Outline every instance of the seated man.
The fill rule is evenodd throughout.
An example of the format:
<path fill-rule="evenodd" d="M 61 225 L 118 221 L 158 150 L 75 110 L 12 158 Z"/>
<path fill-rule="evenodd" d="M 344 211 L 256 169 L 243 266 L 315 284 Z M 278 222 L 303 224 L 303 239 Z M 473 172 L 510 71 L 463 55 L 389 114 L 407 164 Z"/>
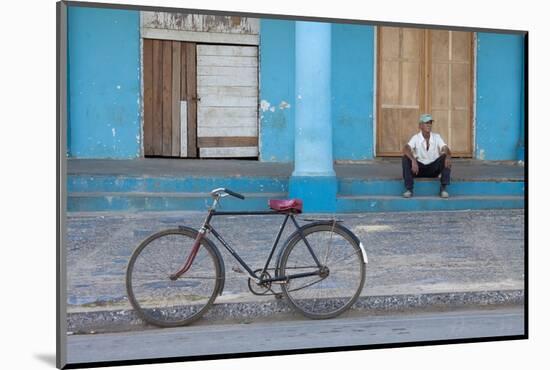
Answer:
<path fill-rule="evenodd" d="M 420 132 L 412 137 L 403 149 L 403 154 L 402 162 L 403 174 L 406 190 L 402 195 L 406 198 L 410 198 L 413 194 L 414 177 L 430 177 L 434 178 L 441 174 L 441 180 L 440 195 L 443 199 L 450 197 L 445 187 L 450 184 L 451 161 L 451 151 L 439 134 L 431 132 L 433 121 L 431 114 L 421 114 L 419 122 Z"/>

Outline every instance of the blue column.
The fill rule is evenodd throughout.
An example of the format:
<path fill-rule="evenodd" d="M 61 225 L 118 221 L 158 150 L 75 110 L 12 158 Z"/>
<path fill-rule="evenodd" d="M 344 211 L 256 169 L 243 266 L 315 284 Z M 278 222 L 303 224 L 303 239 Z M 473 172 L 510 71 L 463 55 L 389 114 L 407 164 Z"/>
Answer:
<path fill-rule="evenodd" d="M 290 196 L 303 199 L 305 212 L 334 212 L 336 208 L 337 181 L 333 166 L 332 137 L 331 110 L 331 25 L 327 23 L 305 22 L 297 22 L 295 34 L 296 48 L 296 65 L 295 92 L 296 96 L 295 125 L 295 153 L 294 170 L 291 177 L 289 186 Z"/>

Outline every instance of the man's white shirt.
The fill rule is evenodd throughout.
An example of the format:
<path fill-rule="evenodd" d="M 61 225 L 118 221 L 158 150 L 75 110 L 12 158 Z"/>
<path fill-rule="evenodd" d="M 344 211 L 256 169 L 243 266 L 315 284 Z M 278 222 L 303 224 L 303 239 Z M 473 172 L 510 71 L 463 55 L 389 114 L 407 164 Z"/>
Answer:
<path fill-rule="evenodd" d="M 412 150 L 413 154 L 418 161 L 426 165 L 431 163 L 435 161 L 441 154 L 441 149 L 445 146 L 447 146 L 439 134 L 435 133 L 430 133 L 429 144 L 428 150 L 426 141 L 421 132 L 419 133 L 415 135 L 409 140 L 408 144 Z"/>

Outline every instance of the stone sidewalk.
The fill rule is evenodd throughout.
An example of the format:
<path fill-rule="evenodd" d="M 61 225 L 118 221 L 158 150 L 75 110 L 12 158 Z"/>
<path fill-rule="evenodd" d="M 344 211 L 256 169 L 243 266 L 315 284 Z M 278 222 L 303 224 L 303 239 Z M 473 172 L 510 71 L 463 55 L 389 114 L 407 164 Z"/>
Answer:
<path fill-rule="evenodd" d="M 491 210 L 482 211 L 340 214 L 336 216 L 360 238 L 366 248 L 369 259 L 364 290 L 353 310 L 364 311 L 469 305 L 514 304 L 523 303 L 524 275 L 524 210 Z M 99 330 L 115 330 L 119 327 L 142 325 L 132 312 L 125 291 L 125 268 L 132 251 L 141 241 L 154 232 L 183 225 L 199 228 L 206 212 L 137 213 L 122 213 L 88 214 L 68 213 L 67 219 L 67 294 L 68 328 L 69 332 L 89 332 Z M 210 235 L 222 253 L 226 267 L 226 281 L 223 295 L 217 298 L 216 304 L 202 320 L 213 321 L 229 319 L 243 321 L 280 314 L 292 314 L 285 302 L 271 297 L 258 297 L 248 292 L 247 275 L 236 272 L 239 263 Z M 278 215 L 263 216 L 227 216 L 214 218 L 212 224 L 253 269 L 263 267 L 283 217 Z M 287 225 L 282 241 L 295 229 L 292 225 Z M 318 217 L 332 217 L 332 215 L 304 215 L 298 219 Z"/>

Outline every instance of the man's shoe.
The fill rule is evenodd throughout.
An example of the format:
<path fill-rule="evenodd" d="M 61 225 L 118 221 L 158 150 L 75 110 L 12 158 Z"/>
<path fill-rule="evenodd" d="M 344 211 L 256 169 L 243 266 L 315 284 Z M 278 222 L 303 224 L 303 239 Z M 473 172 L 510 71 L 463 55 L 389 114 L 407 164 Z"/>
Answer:
<path fill-rule="evenodd" d="M 411 190 L 407 190 L 403 193 L 403 197 L 406 198 L 411 198 L 413 194 Z"/>
<path fill-rule="evenodd" d="M 449 198 L 449 194 L 443 187 L 440 191 L 440 197 L 443 198 Z"/>

